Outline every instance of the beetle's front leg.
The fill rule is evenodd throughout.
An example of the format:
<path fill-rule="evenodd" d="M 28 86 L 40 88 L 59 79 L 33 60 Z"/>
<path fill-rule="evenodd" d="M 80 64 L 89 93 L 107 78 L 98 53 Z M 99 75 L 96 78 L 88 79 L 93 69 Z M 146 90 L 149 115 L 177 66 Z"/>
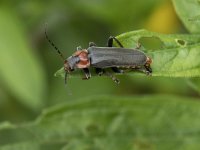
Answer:
<path fill-rule="evenodd" d="M 81 78 L 84 80 L 87 80 L 91 78 L 91 74 L 88 68 L 83 68 L 83 70 L 85 77 Z"/>

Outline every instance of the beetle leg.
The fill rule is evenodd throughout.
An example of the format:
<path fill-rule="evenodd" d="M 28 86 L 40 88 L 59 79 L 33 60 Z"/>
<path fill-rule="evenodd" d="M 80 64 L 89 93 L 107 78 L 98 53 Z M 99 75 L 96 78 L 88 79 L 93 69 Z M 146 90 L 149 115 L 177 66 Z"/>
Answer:
<path fill-rule="evenodd" d="M 77 47 L 77 51 L 82 50 L 82 48 L 83 47 L 79 46 Z"/>
<path fill-rule="evenodd" d="M 151 75 L 152 71 L 151 73 L 151 68 L 149 68 L 145 66 L 141 68 L 135 68 L 131 69 L 133 70 L 145 73 L 147 75 Z"/>
<path fill-rule="evenodd" d="M 95 68 L 96 73 L 100 76 L 104 73 L 104 70 L 100 68 Z"/>
<path fill-rule="evenodd" d="M 113 47 L 113 41 L 114 39 L 116 43 L 122 48 L 123 48 L 123 46 L 119 40 L 113 36 L 110 36 L 108 40 L 107 45 L 109 47 Z"/>
<path fill-rule="evenodd" d="M 146 70 L 146 74 L 149 75 L 151 75 L 152 71 L 151 67 L 148 65 L 146 65 L 144 66 Z"/>
<path fill-rule="evenodd" d="M 91 74 L 88 68 L 83 68 L 83 71 L 85 75 L 86 76 L 81 79 L 85 80 L 88 80 L 91 76 Z"/>
<path fill-rule="evenodd" d="M 100 68 L 96 68 L 96 73 L 100 76 L 104 74 L 112 79 L 115 83 L 119 84 L 120 82 L 120 80 L 116 78 L 113 74 L 110 73 L 105 71 L 104 69 Z"/>
<path fill-rule="evenodd" d="M 111 67 L 112 70 L 116 73 L 124 73 L 124 71 L 119 69 L 120 68 L 115 67 Z"/>
<path fill-rule="evenodd" d="M 104 74 L 112 79 L 115 83 L 119 84 L 120 82 L 120 80 L 118 79 L 112 74 L 108 72 L 104 72 Z"/>
<path fill-rule="evenodd" d="M 89 47 L 96 47 L 97 45 L 93 42 L 89 42 Z"/>

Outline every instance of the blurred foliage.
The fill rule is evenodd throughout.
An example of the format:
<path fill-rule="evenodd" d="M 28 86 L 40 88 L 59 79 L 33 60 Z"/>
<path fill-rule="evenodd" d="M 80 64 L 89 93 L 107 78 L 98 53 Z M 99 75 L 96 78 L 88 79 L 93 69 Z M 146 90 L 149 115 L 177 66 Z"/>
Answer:
<path fill-rule="evenodd" d="M 171 0 L 108 0 L 91 0 L 41 1 L 37 0 L 33 1 L 15 0 L 11 1 L 1 0 L 0 5 L 0 121 L 0 149 L 62 149 L 142 149 L 198 149 L 199 109 L 200 82 L 199 78 L 183 78 L 183 76 L 199 76 L 199 36 L 190 33 L 199 33 L 199 0 L 173 0 L 173 6 Z M 80 44 L 84 48 L 88 48 L 88 42 L 93 41 L 100 46 L 105 46 L 107 39 L 110 35 L 120 35 L 119 38 L 126 47 L 134 47 L 138 39 L 142 44 L 142 49 L 154 58 L 153 68 L 156 76 L 149 78 L 145 76 L 131 73 L 119 76 L 121 84 L 117 85 L 107 77 L 95 77 L 83 82 L 80 77 L 70 78 L 68 85 L 65 88 L 63 78 L 54 78 L 54 73 L 63 65 L 62 61 L 46 40 L 44 34 L 45 23 L 48 23 L 47 29 L 49 37 L 56 44 L 66 57 L 70 56 Z M 171 78 L 163 77 L 165 72 L 168 76 L 173 74 L 177 76 L 177 72 L 170 72 L 166 70 L 177 71 L 181 74 L 181 78 Z M 154 32 L 171 33 L 168 35 L 160 34 Z M 165 62 L 164 70 L 160 70 Z M 179 33 L 189 33 L 184 36 Z M 139 30 L 144 28 L 150 31 Z M 179 66 L 183 72 L 180 73 Z M 169 60 L 173 60 L 171 65 Z M 44 113 L 40 114 L 45 109 Z M 37 120 L 33 121 L 38 116 Z"/>
<path fill-rule="evenodd" d="M 0 67 L 0 72 L 1 80 L 7 88 L 11 92 L 24 104 L 28 107 L 37 109 L 41 107 L 44 97 L 46 87 L 45 86 L 45 80 L 44 71 L 41 65 L 42 65 L 40 61 L 27 43 L 28 42 L 23 35 L 23 31 L 21 28 L 21 23 L 11 14 L 8 11 L 1 9 L 0 14 L 1 21 L 0 28 L 4 30 L 0 30 L 0 42 L 1 40 L 0 48 L 1 52 L 0 59 L 1 60 Z"/>
<path fill-rule="evenodd" d="M 183 97 L 169 96 L 164 95 L 162 100 L 161 96 L 125 97 L 105 97 L 81 99 L 80 101 L 72 102 L 45 110 L 42 114 L 36 121 L 29 124 L 19 126 L 5 123 L 0 126 L 0 144 L 5 145 L 1 147 L 1 150 L 13 149 L 17 150 L 36 149 L 45 149 L 80 150 L 108 150 L 113 149 L 117 150 L 130 149 L 158 149 L 167 150 L 171 148 L 178 150 L 198 149 L 200 145 L 199 140 L 199 134 L 200 130 L 199 125 L 200 109 L 199 111 L 200 103 L 195 99 L 191 99 L 191 101 Z"/>

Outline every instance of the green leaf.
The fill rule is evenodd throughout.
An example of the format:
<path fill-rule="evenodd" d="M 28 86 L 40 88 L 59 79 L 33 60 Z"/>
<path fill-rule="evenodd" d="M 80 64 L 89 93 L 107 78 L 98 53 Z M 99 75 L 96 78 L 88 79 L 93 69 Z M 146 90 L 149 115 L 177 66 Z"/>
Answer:
<path fill-rule="evenodd" d="M 37 108 L 41 106 L 43 102 L 45 91 L 45 84 L 46 86 L 45 78 L 45 74 L 37 56 L 28 44 L 31 41 L 28 41 L 22 28 L 23 24 L 15 15 L 7 10 L 0 9 L 0 16 L 1 20 L 0 27 L 0 62 L 1 60 L 0 67 L 0 82 L 6 87 L 8 91 L 15 95 L 20 102 L 24 105 L 28 106 L 30 108 Z"/>
<path fill-rule="evenodd" d="M 188 30 L 189 31 L 193 33 L 200 33 L 200 2 L 199 0 L 173 0 L 173 3 L 176 11 L 181 20 L 185 26 Z"/>
<path fill-rule="evenodd" d="M 147 56 L 149 56 L 152 58 L 153 62 L 151 65 L 153 71 L 152 76 L 178 77 L 200 77 L 200 50 L 199 52 L 200 46 L 200 35 L 194 34 L 169 34 L 171 35 L 161 34 L 144 30 L 139 30 L 125 33 L 118 36 L 117 37 L 122 44 L 127 48 L 135 48 L 138 42 L 142 44 L 141 50 L 145 51 Z M 54 75 L 59 76 L 64 76 L 64 71 L 65 70 L 61 69 Z M 136 73 L 133 71 L 128 74 L 130 75 Z M 77 73 L 71 73 L 72 75 Z"/>
<path fill-rule="evenodd" d="M 13 125 L 6 123 L 0 126 L 0 150 L 14 149 L 19 150 L 31 148 L 36 150 L 39 149 L 62 149 L 79 150 L 89 149 L 108 150 L 113 149 L 117 150 L 128 149 L 158 149 L 167 150 L 172 148 L 178 150 L 195 150 L 199 148 L 200 132 L 199 120 L 200 116 L 200 104 L 198 99 L 190 99 L 179 97 L 160 95 L 161 96 L 127 97 L 128 98 L 120 97 L 95 97 L 85 100 L 69 102 L 63 105 L 56 106 L 43 112 L 43 114 L 34 122 L 22 125 Z"/>

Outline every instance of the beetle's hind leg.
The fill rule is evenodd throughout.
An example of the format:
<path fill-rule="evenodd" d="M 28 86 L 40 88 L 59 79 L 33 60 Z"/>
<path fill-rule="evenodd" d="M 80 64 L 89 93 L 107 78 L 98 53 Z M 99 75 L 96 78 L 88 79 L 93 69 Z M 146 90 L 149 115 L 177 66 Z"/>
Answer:
<path fill-rule="evenodd" d="M 144 73 L 149 76 L 151 75 L 152 71 L 150 67 L 148 66 L 142 66 L 144 67 L 135 68 L 131 69 L 137 71 Z"/>
<path fill-rule="evenodd" d="M 83 68 L 83 70 L 85 77 L 81 78 L 84 80 L 87 80 L 91 78 L 91 74 L 88 68 Z"/>
<path fill-rule="evenodd" d="M 151 65 L 145 64 L 147 65 L 144 65 L 145 70 L 146 68 L 146 73 L 147 75 L 151 75 L 152 74 L 152 70 L 150 66 Z"/>

